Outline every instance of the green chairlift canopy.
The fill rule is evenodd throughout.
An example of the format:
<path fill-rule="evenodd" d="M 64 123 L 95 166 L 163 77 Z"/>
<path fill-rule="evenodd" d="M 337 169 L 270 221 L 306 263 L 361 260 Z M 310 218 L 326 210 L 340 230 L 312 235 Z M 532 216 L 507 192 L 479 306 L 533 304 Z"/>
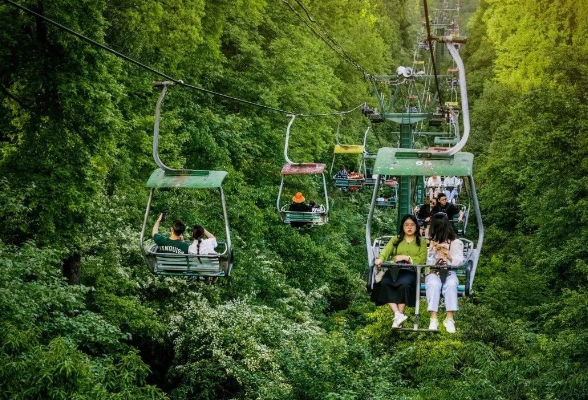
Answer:
<path fill-rule="evenodd" d="M 334 154 L 363 154 L 365 149 L 366 148 L 362 145 L 347 145 L 337 144 L 334 149 Z"/>
<path fill-rule="evenodd" d="M 204 189 L 217 188 L 221 187 L 223 181 L 227 174 L 226 171 L 191 170 L 168 171 L 167 173 L 158 167 L 152 174 L 147 182 L 146 187 L 153 188 L 185 188 Z"/>
<path fill-rule="evenodd" d="M 447 155 L 430 152 L 426 153 L 412 149 L 386 148 L 381 148 L 378 153 L 373 172 L 373 174 L 395 176 L 431 176 L 435 175 L 446 176 L 472 176 L 473 166 L 473 155 L 470 153 L 460 152 L 453 155 Z"/>

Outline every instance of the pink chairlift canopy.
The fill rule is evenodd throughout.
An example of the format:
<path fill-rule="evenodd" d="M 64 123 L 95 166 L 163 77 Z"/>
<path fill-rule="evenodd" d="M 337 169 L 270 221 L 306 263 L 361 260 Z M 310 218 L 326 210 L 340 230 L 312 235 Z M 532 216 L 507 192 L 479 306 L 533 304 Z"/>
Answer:
<path fill-rule="evenodd" d="M 281 172 L 282 175 L 288 175 L 309 174 L 322 174 L 326 166 L 325 164 L 315 163 L 300 163 L 298 164 L 285 164 L 282 169 Z"/>

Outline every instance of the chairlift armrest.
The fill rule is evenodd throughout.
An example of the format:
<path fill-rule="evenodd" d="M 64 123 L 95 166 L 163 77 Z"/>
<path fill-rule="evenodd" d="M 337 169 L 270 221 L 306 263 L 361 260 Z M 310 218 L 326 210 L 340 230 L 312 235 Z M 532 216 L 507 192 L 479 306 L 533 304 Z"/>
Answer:
<path fill-rule="evenodd" d="M 422 265 L 423 269 L 425 267 L 434 270 L 457 270 L 463 267 L 463 265 L 456 266 L 446 265 L 441 266 L 439 265 Z"/>
<path fill-rule="evenodd" d="M 393 267 L 397 267 L 400 269 L 405 270 L 416 271 L 416 266 L 412 264 L 403 264 L 388 262 L 383 262 L 380 267 L 381 268 L 385 267 L 388 268 Z"/>

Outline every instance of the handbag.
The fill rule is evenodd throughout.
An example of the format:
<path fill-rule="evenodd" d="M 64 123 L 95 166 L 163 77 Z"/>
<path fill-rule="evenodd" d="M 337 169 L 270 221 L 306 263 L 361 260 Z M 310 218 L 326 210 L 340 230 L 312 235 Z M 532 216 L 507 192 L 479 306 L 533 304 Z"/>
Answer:
<path fill-rule="evenodd" d="M 375 277 L 375 281 L 376 283 L 380 283 L 383 278 L 385 274 L 386 270 L 385 268 L 379 268 L 379 270 L 376 275 Z"/>

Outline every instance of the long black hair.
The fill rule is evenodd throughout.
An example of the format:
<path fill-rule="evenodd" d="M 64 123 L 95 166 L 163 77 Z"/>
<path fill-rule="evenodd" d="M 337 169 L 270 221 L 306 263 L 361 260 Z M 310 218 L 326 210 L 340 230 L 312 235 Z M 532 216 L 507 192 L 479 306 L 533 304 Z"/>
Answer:
<path fill-rule="evenodd" d="M 429 229 L 429 233 L 430 239 L 436 242 L 441 243 L 450 242 L 458 238 L 453 228 L 452 224 L 449 220 L 447 214 L 440 212 L 436 213 L 431 217 Z"/>
<path fill-rule="evenodd" d="M 404 239 L 405 233 L 403 228 L 404 224 L 407 220 L 411 220 L 415 225 L 415 238 L 417 246 L 421 246 L 420 230 L 417 218 L 414 215 L 410 214 L 406 214 L 401 220 L 399 233 L 397 237 L 397 240 L 395 246 L 397 248 L 400 242 Z"/>
<path fill-rule="evenodd" d="M 203 226 L 199 225 L 195 225 L 192 230 L 192 239 L 198 241 L 197 244 L 197 254 L 200 254 L 200 246 L 202 241 L 202 237 L 204 233 L 204 229 Z"/>

